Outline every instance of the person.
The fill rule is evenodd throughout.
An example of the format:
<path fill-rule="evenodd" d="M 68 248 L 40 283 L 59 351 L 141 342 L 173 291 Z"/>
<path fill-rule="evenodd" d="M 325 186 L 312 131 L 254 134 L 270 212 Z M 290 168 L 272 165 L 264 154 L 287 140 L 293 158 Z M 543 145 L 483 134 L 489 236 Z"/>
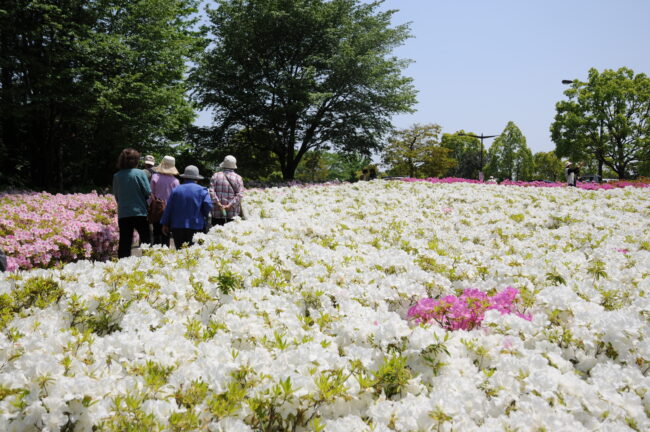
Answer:
<path fill-rule="evenodd" d="M 0 248 L 0 272 L 2 272 L 6 271 L 7 267 L 7 259 L 3 251 Z"/>
<path fill-rule="evenodd" d="M 176 177 L 179 173 L 175 165 L 175 158 L 171 156 L 164 156 L 160 164 L 156 167 L 150 183 L 152 195 L 167 203 L 172 192 L 180 183 Z M 160 222 L 153 222 L 153 244 L 169 246 L 170 242 L 170 237 L 162 233 L 162 226 Z"/>
<path fill-rule="evenodd" d="M 173 241 L 177 249 L 184 244 L 192 245 L 194 233 L 203 231 L 206 226 L 206 222 L 212 208 L 212 202 L 208 189 L 199 185 L 195 181 L 204 179 L 196 166 L 190 165 L 185 168 L 184 172 L 180 177 L 184 179 L 184 183 L 173 190 L 169 198 L 160 222 L 163 234 L 168 236 L 171 229 Z"/>
<path fill-rule="evenodd" d="M 151 193 L 150 184 L 144 171 L 137 168 L 141 153 L 131 148 L 126 148 L 120 154 L 117 164 L 118 172 L 114 174 L 113 179 L 112 191 L 118 206 L 118 220 L 119 236 L 118 257 L 121 258 L 130 256 L 134 229 L 138 232 L 140 239 L 140 244 L 150 243 L 150 235 L 147 217 L 147 200 Z"/>
<path fill-rule="evenodd" d="M 221 171 L 215 172 L 210 181 L 210 195 L 214 205 L 212 213 L 212 225 L 223 225 L 231 221 L 241 213 L 241 201 L 245 190 L 242 178 L 234 171 L 237 167 L 236 157 L 228 154 L 220 165 Z"/>
<path fill-rule="evenodd" d="M 565 167 L 566 178 L 567 180 L 567 185 L 570 186 L 575 187 L 576 185 L 580 170 L 580 165 L 574 165 L 571 161 L 567 161 Z"/>
<path fill-rule="evenodd" d="M 144 171 L 150 181 L 155 172 L 154 168 L 155 164 L 155 160 L 154 156 L 150 155 L 147 155 L 144 160 L 144 163 L 145 167 L 143 171 Z"/>

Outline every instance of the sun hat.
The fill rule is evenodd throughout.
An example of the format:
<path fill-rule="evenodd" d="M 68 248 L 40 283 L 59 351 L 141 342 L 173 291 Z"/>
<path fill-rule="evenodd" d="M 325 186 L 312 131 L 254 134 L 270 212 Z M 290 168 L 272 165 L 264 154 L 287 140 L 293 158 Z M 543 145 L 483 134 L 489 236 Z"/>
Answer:
<path fill-rule="evenodd" d="M 199 174 L 199 171 L 197 167 L 193 165 L 188 165 L 185 169 L 184 173 L 180 175 L 181 178 L 197 180 L 201 180 L 205 178 Z"/>
<path fill-rule="evenodd" d="M 224 159 L 222 163 L 220 164 L 220 168 L 227 169 L 237 169 L 236 160 L 235 156 L 229 155 L 224 158 Z"/>
<path fill-rule="evenodd" d="M 159 166 L 155 167 L 156 172 L 161 174 L 178 175 L 179 173 L 175 165 L 175 158 L 171 156 L 164 156 Z"/>
<path fill-rule="evenodd" d="M 572 165 L 573 163 L 571 161 L 567 161 L 565 165 L 565 167 L 568 167 Z"/>
<path fill-rule="evenodd" d="M 146 155 L 144 159 L 144 165 L 147 166 L 147 165 L 154 166 L 155 164 L 155 159 L 153 155 Z"/>

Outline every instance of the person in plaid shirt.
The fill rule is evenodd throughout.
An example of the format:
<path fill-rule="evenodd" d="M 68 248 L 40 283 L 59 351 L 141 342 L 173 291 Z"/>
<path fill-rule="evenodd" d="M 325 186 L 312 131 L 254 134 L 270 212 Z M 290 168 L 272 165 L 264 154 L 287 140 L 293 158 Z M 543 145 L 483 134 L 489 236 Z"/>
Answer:
<path fill-rule="evenodd" d="M 213 202 L 212 219 L 212 225 L 223 225 L 228 222 L 232 221 L 235 217 L 240 215 L 241 207 L 241 201 L 245 190 L 242 178 L 233 171 L 237 168 L 235 156 L 228 155 L 220 165 L 221 171 L 216 172 L 211 178 L 209 191 Z"/>

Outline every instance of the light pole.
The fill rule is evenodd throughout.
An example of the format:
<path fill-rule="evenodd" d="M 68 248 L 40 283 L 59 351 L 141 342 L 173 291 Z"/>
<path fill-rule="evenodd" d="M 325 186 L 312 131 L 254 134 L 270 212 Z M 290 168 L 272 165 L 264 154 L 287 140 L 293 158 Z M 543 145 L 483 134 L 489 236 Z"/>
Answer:
<path fill-rule="evenodd" d="M 483 168 L 483 155 L 484 151 L 483 140 L 487 138 L 491 138 L 499 136 L 500 135 L 482 135 L 484 134 L 479 135 L 462 133 L 463 132 L 456 134 L 459 136 L 467 136 L 476 138 L 480 139 L 481 145 L 480 154 L 480 158 L 479 181 L 481 181 L 481 183 L 484 179 Z"/>

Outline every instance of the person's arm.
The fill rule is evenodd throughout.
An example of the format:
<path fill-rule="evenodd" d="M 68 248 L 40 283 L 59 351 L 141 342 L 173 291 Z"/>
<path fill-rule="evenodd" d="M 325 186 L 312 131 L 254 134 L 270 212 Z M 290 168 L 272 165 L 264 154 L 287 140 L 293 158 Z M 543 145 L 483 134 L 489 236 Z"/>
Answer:
<path fill-rule="evenodd" d="M 118 202 L 119 188 L 119 181 L 118 183 L 117 178 L 114 174 L 113 178 L 112 191 L 115 198 L 115 201 Z"/>
<path fill-rule="evenodd" d="M 141 177 L 141 188 L 144 195 L 147 200 L 151 194 L 151 190 L 150 183 L 149 179 L 147 178 L 145 173 L 145 175 Z"/>
<path fill-rule="evenodd" d="M 160 223 L 162 227 L 162 231 L 165 235 L 169 235 L 169 230 L 171 223 L 171 215 L 173 211 L 174 203 L 174 190 L 168 200 L 166 204 L 165 209 L 161 218 Z"/>
<path fill-rule="evenodd" d="M 235 194 L 232 199 L 226 202 L 223 207 L 227 209 L 240 202 L 243 197 L 244 187 L 242 178 L 239 175 L 235 175 L 235 179 L 228 177 L 228 178 L 234 193 Z"/>
<path fill-rule="evenodd" d="M 213 207 L 213 203 L 209 192 L 207 190 L 206 192 L 203 199 L 202 206 L 202 213 L 205 218 L 209 217 L 211 213 L 211 211 Z"/>
<path fill-rule="evenodd" d="M 215 173 L 211 178 L 210 182 L 209 193 L 211 200 L 211 204 L 221 207 L 221 203 L 218 196 L 216 192 L 217 182 L 217 173 Z"/>

